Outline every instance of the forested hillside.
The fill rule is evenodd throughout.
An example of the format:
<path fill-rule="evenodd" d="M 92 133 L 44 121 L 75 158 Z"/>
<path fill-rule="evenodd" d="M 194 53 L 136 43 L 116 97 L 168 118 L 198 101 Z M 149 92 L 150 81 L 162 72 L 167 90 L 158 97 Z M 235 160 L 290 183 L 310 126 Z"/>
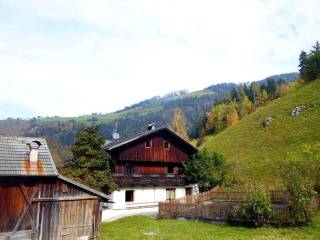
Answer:
<path fill-rule="evenodd" d="M 288 157 L 288 155 L 298 150 L 305 145 L 310 146 L 320 142 L 320 78 L 305 85 L 283 97 L 274 100 L 264 107 L 258 108 L 256 111 L 245 117 L 236 124 L 224 130 L 216 135 L 205 137 L 202 147 L 219 152 L 224 155 L 227 161 L 231 165 L 237 180 L 243 183 L 253 181 L 259 181 L 273 185 L 277 185 L 278 183 L 275 173 L 279 162 Z M 296 116 L 292 116 L 292 112 L 297 106 L 301 110 L 300 114 Z M 266 119 L 269 123 L 266 127 L 265 123 Z"/>
<path fill-rule="evenodd" d="M 111 139 L 112 132 L 117 122 L 118 130 L 122 138 L 145 130 L 148 123 L 155 122 L 158 126 L 171 124 L 174 109 L 177 108 L 181 109 L 186 120 L 188 133 L 191 138 L 199 138 L 201 130 L 206 120 L 206 112 L 210 111 L 213 105 L 222 102 L 229 101 L 233 90 L 238 86 L 233 83 L 224 83 L 210 86 L 200 91 L 188 93 L 186 90 L 173 92 L 162 97 L 158 96 L 140 102 L 113 113 L 101 114 L 94 113 L 77 117 L 39 117 L 28 120 L 16 119 L 9 119 L 0 121 L 0 134 L 11 135 L 40 136 L 46 137 L 55 146 L 61 145 L 56 152 L 64 152 L 63 147 L 68 146 L 74 142 L 75 134 L 79 128 L 93 124 L 100 124 L 102 133 L 107 139 Z M 265 79 L 272 79 L 276 81 L 289 82 L 297 78 L 297 73 L 286 73 L 288 74 L 275 75 L 257 82 L 262 85 L 268 80 Z"/>

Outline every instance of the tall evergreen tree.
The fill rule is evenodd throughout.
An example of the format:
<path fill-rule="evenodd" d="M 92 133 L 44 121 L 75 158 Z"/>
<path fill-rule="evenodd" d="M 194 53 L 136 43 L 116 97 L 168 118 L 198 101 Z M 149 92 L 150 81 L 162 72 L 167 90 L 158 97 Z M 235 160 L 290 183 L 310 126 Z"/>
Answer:
<path fill-rule="evenodd" d="M 267 81 L 267 92 L 271 99 L 275 97 L 276 95 L 277 86 L 275 80 L 271 78 L 268 78 Z"/>
<path fill-rule="evenodd" d="M 315 46 L 314 44 L 312 51 L 311 49 L 311 53 L 316 53 L 320 52 L 320 45 L 319 41 L 316 41 Z"/>
<path fill-rule="evenodd" d="M 240 95 L 238 89 L 238 87 L 234 87 L 231 92 L 231 100 L 234 101 L 239 102 L 240 100 Z"/>
<path fill-rule="evenodd" d="M 299 66 L 298 64 L 299 69 L 299 73 L 301 78 L 304 78 L 305 76 L 305 64 L 306 66 L 307 53 L 305 51 L 301 51 L 299 58 Z"/>
<path fill-rule="evenodd" d="M 245 84 L 241 83 L 240 84 L 238 89 L 239 89 L 240 100 L 242 100 L 244 97 L 245 95 L 246 97 Z"/>
<path fill-rule="evenodd" d="M 299 57 L 299 67 L 300 77 L 302 77 L 306 82 L 312 81 L 320 77 L 320 43 L 317 41 L 313 47 L 313 49 L 307 54 L 306 52 L 302 51 Z"/>
<path fill-rule="evenodd" d="M 254 103 L 254 104 L 256 103 L 256 99 L 259 95 L 261 91 L 260 85 L 256 82 L 252 82 L 250 86 L 250 95 L 249 97 L 250 101 Z"/>
<path fill-rule="evenodd" d="M 80 129 L 76 135 L 76 141 L 72 147 L 72 151 L 74 158 L 71 164 L 61 169 L 64 175 L 66 175 L 84 184 L 91 186 L 91 187 L 104 192 L 107 193 L 111 192 L 115 187 L 115 184 L 111 176 L 109 165 L 110 158 L 108 156 L 102 148 L 102 146 L 105 142 L 104 136 L 99 135 L 100 127 L 96 126 L 92 126 Z"/>

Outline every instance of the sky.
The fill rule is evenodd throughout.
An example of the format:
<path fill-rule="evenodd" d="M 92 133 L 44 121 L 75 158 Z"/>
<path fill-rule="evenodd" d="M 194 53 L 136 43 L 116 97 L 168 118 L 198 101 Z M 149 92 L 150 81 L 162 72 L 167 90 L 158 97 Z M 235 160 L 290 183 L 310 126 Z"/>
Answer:
<path fill-rule="evenodd" d="M 279 1 L 257 0 L 220 0 L 82 0 L 0 0 L 0 118 L 13 117 L 52 116 L 76 116 L 84 114 L 112 112 L 147 98 L 182 89 L 195 91 L 220 82 L 243 82 L 259 80 L 271 75 L 282 73 L 297 71 L 298 57 L 301 50 L 309 50 L 316 40 L 320 40 L 320 19 L 318 13 L 320 6 L 320 0 L 283 0 Z"/>

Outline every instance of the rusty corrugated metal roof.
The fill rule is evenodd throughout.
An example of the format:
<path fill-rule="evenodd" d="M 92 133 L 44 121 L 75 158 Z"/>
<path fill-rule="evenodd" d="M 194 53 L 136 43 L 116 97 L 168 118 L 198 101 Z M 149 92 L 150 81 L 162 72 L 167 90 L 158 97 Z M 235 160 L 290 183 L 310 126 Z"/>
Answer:
<path fill-rule="evenodd" d="M 58 173 L 46 142 L 43 138 L 16 137 L 0 136 L 0 176 L 58 176 Z M 37 141 L 41 143 L 39 150 L 38 160 L 37 163 L 30 163 L 29 159 L 30 147 L 27 143 L 32 144 L 33 141 Z"/>

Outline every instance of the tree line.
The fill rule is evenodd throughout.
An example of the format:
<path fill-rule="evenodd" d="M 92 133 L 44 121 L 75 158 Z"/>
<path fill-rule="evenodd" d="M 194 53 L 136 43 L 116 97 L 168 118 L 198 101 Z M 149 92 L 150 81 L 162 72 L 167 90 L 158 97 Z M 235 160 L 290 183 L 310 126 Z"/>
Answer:
<path fill-rule="evenodd" d="M 308 53 L 303 50 L 301 52 L 299 58 L 299 71 L 300 77 L 304 79 L 307 83 L 308 82 L 312 81 L 320 77 L 320 45 L 318 40 L 312 48 Z"/>
<path fill-rule="evenodd" d="M 257 108 L 267 105 L 271 101 L 275 99 L 286 95 L 301 85 L 298 81 L 288 82 L 281 78 L 277 80 L 268 77 L 265 81 L 261 82 L 241 83 L 232 89 L 229 99 L 220 103 L 216 103 L 212 106 L 211 110 L 207 112 L 202 123 L 203 124 L 198 145 L 202 145 L 201 144 L 205 135 L 213 134 L 217 134 L 227 128 L 232 126 L 244 117 L 256 111 Z"/>

